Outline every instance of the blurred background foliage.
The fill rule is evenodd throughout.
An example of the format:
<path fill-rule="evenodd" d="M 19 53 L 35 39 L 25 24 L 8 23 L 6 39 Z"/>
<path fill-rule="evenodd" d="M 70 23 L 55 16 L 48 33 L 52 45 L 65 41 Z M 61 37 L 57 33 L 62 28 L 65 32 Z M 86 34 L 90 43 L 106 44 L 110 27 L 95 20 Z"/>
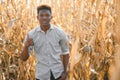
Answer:
<path fill-rule="evenodd" d="M 51 23 L 63 29 L 68 35 L 70 39 L 70 43 L 69 41 L 71 51 L 70 56 L 70 62 L 69 64 L 70 68 L 69 73 L 68 80 L 120 80 L 119 75 L 120 67 L 119 63 L 120 57 L 119 59 L 120 47 L 120 33 L 119 35 L 120 27 L 120 4 L 119 6 L 120 1 L 118 0 L 0 0 L 0 80 L 35 80 L 35 68 L 36 60 L 34 54 L 32 54 L 27 62 L 24 62 L 19 59 L 19 55 L 20 55 L 23 45 L 23 40 L 28 31 L 32 29 L 39 24 L 38 23 L 36 16 L 37 16 L 37 6 L 44 4 L 51 6 L 52 10 L 53 19 L 52 19 Z"/>

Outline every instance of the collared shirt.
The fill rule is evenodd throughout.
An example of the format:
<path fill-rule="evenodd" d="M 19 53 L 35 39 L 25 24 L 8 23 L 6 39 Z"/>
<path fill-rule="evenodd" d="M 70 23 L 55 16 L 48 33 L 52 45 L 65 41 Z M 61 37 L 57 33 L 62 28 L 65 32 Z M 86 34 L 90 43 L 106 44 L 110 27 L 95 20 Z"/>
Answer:
<path fill-rule="evenodd" d="M 42 80 L 50 80 L 50 72 L 51 70 L 55 78 L 58 78 L 62 73 L 64 69 L 63 64 L 61 60 L 60 55 L 64 55 L 69 54 L 69 47 L 67 43 L 68 42 L 68 38 L 66 34 L 63 30 L 58 28 L 53 25 L 52 24 L 48 31 L 46 33 L 42 30 L 40 26 L 35 27 L 34 29 L 28 32 L 29 37 L 33 39 L 34 46 L 29 46 L 28 51 L 30 55 L 33 48 L 34 50 L 34 52 L 37 59 L 36 70 L 36 78 Z M 24 44 L 27 40 L 25 39 L 28 37 L 25 37 Z"/>

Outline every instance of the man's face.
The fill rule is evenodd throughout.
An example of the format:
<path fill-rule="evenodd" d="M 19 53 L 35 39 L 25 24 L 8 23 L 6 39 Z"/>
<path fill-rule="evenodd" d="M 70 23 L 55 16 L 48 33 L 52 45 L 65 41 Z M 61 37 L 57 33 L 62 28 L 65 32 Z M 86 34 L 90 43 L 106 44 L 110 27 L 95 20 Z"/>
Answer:
<path fill-rule="evenodd" d="M 48 25 L 49 24 L 52 17 L 50 11 L 48 10 L 40 10 L 38 15 L 37 18 L 39 21 L 41 25 Z"/>

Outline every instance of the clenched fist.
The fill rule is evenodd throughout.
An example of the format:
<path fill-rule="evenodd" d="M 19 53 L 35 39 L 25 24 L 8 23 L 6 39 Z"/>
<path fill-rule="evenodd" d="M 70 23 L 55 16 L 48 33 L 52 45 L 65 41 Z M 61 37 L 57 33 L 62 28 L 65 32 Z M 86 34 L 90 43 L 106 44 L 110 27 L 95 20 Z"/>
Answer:
<path fill-rule="evenodd" d="M 27 40 L 25 44 L 26 47 L 28 47 L 34 44 L 33 41 L 33 39 L 29 38 L 29 35 L 27 33 Z"/>

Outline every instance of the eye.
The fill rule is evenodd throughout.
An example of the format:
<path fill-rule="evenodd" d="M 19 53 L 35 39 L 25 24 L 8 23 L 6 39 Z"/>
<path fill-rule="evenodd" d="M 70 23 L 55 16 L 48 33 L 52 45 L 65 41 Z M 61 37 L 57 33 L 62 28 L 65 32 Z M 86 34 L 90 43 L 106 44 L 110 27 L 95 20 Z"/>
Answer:
<path fill-rule="evenodd" d="M 44 15 L 47 17 L 49 17 L 49 14 Z"/>
<path fill-rule="evenodd" d="M 40 17 L 43 17 L 45 15 L 41 14 L 40 13 Z"/>

